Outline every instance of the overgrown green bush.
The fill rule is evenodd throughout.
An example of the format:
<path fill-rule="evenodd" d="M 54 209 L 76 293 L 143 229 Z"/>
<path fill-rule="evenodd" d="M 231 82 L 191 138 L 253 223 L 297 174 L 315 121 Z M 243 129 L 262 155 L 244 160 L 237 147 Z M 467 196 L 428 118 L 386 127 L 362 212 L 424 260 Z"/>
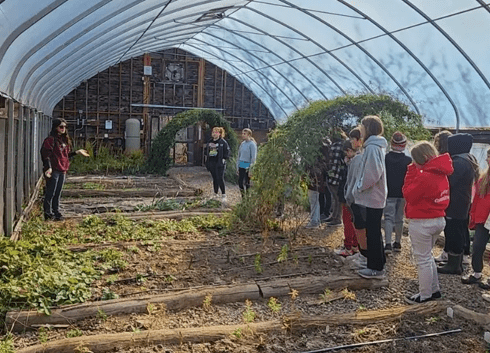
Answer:
<path fill-rule="evenodd" d="M 70 173 L 75 174 L 84 174 L 88 173 L 95 174 L 112 174 L 117 173 L 126 174 L 134 174 L 144 172 L 143 168 L 146 160 L 143 152 L 139 150 L 131 153 L 122 153 L 114 151 L 103 145 L 99 146 L 96 156 L 94 152 L 94 145 L 88 141 L 84 147 L 89 153 L 91 157 L 78 156 L 80 155 L 75 156 L 71 162 L 70 167 Z"/>
<path fill-rule="evenodd" d="M 225 139 L 229 144 L 231 151 L 231 156 L 235 157 L 238 146 L 238 140 L 235 132 L 231 127 L 229 122 L 220 114 L 212 110 L 197 109 L 183 112 L 176 115 L 164 128 L 160 130 L 152 145 L 146 166 L 146 169 L 150 172 L 164 175 L 173 164 L 173 160 L 170 155 L 170 150 L 174 147 L 176 133 L 182 129 L 193 125 L 199 122 L 203 122 L 207 131 L 216 126 L 224 127 L 226 134 Z M 225 178 L 229 181 L 236 181 L 236 171 L 235 160 L 230 159 L 227 165 Z"/>
<path fill-rule="evenodd" d="M 259 226 L 263 229 L 267 229 L 269 222 L 277 208 L 283 205 L 287 205 L 284 210 L 286 218 L 294 218 L 307 203 L 306 167 L 313 164 L 320 154 L 320 147 L 323 139 L 332 135 L 333 128 L 339 127 L 347 132 L 359 123 L 362 118 L 367 115 L 379 115 L 384 122 L 385 128 L 385 136 L 388 141 L 395 130 L 399 130 L 407 134 L 408 138 L 415 140 L 430 138 L 430 133 L 423 125 L 422 117 L 412 111 L 404 104 L 387 95 L 368 95 L 344 96 L 328 101 L 316 101 L 293 113 L 284 124 L 279 125 L 270 135 L 267 143 L 260 147 L 256 163 L 252 170 L 253 178 L 253 187 L 245 199 L 234 210 L 234 223 L 242 227 L 246 225 L 252 226 Z"/>

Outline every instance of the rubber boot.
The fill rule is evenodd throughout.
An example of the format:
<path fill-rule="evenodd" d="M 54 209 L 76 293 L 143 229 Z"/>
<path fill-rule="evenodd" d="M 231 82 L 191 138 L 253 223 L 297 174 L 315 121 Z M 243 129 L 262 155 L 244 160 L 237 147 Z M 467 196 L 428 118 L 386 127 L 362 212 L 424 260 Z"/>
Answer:
<path fill-rule="evenodd" d="M 449 253 L 448 254 L 448 262 L 443 266 L 437 268 L 437 272 L 443 274 L 455 274 L 460 275 L 463 273 L 462 264 L 462 259 L 463 255 L 461 254 L 457 255 Z"/>

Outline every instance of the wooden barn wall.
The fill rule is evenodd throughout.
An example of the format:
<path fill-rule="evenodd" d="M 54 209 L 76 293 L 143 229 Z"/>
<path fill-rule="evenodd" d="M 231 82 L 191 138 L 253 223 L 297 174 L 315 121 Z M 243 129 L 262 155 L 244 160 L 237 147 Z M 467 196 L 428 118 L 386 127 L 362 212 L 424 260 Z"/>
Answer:
<path fill-rule="evenodd" d="M 19 219 L 23 212 L 23 208 L 28 202 L 42 173 L 42 166 L 39 154 L 42 141 L 49 133 L 51 118 L 4 97 L 0 97 L 0 235 L 11 236 L 14 229 L 14 222 Z"/>
<path fill-rule="evenodd" d="M 157 117 L 172 116 L 184 110 L 183 108 L 198 107 L 222 109 L 225 115 L 235 129 L 249 127 L 255 130 L 266 130 L 272 127 L 275 122 L 269 111 L 256 96 L 237 79 L 215 65 L 181 50 L 173 49 L 150 54 L 152 71 L 151 76 L 144 76 L 144 57 L 140 56 L 115 65 L 87 80 L 62 99 L 54 109 L 53 118 L 64 118 L 68 120 L 70 133 L 77 139 L 120 140 L 124 139 L 125 121 L 129 118 L 135 118 L 150 122 Z M 165 72 L 169 64 L 182 66 L 184 71 L 183 79 L 165 79 Z M 131 106 L 133 104 L 141 104 L 145 102 L 152 105 L 164 105 L 180 108 L 147 108 Z M 199 80 L 199 67 L 204 64 L 203 77 Z M 106 129 L 106 120 L 112 120 L 112 129 Z M 149 85 L 146 94 L 145 98 L 145 85 Z"/>

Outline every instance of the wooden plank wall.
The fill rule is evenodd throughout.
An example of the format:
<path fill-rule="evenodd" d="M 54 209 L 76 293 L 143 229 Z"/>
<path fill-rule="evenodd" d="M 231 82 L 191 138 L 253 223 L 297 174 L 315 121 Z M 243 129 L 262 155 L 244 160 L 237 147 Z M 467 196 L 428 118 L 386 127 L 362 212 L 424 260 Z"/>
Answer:
<path fill-rule="evenodd" d="M 14 222 L 20 218 L 23 208 L 28 202 L 35 185 L 42 173 L 41 161 L 39 157 L 40 145 L 49 132 L 51 119 L 43 114 L 36 112 L 17 103 L 10 99 L 0 97 L 0 235 L 10 236 L 13 230 Z"/>
<path fill-rule="evenodd" d="M 150 90 L 149 104 L 182 107 L 201 107 L 223 109 L 224 114 L 236 129 L 250 127 L 255 130 L 266 130 L 274 126 L 275 122 L 271 114 L 258 98 L 238 80 L 211 63 L 178 49 L 173 49 L 150 54 L 152 70 L 152 74 L 149 78 Z M 66 96 L 56 106 L 53 113 L 53 118 L 63 117 L 69 121 L 69 131 L 72 136 L 86 140 L 112 140 L 124 138 L 125 122 L 128 118 L 143 118 L 143 108 L 130 105 L 144 102 L 143 55 L 115 65 L 87 80 Z M 165 70 L 170 63 L 183 65 L 184 79 L 178 82 L 165 79 Z M 149 121 L 164 116 L 172 116 L 185 109 L 155 108 L 148 108 Z M 112 120 L 112 130 L 105 130 L 105 120 Z M 200 75 L 200 61 L 204 65 Z"/>

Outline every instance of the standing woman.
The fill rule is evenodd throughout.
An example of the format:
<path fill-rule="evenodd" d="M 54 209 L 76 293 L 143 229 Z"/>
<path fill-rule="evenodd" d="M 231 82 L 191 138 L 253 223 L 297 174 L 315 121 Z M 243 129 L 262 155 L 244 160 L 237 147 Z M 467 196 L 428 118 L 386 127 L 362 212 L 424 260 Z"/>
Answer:
<path fill-rule="evenodd" d="M 52 122 L 52 128 L 50 134 L 44 141 L 41 150 L 41 155 L 43 163 L 43 170 L 46 182 L 46 188 L 44 200 L 44 214 L 45 220 L 53 220 L 57 221 L 62 220 L 63 217 L 59 210 L 61 193 L 62 189 L 70 163 L 69 159 L 77 154 L 88 157 L 89 153 L 83 148 L 71 153 L 72 141 L 68 134 L 66 120 L 62 119 L 54 119 Z"/>
<path fill-rule="evenodd" d="M 440 298 L 441 296 L 439 284 L 437 267 L 432 254 L 432 249 L 438 236 L 444 228 L 446 223 L 445 217 L 445 211 L 450 201 L 448 176 L 453 173 L 452 161 L 448 153 L 438 155 L 436 148 L 427 141 L 421 141 L 411 148 L 413 163 L 408 166 L 402 190 L 403 195 L 406 201 L 405 212 L 409 222 L 408 230 L 412 245 L 413 253 L 417 263 L 419 282 L 419 293 L 406 297 L 406 301 L 411 304 L 420 303 Z"/>
<path fill-rule="evenodd" d="M 251 173 L 250 169 L 255 162 L 257 154 L 257 144 L 252 136 L 252 132 L 249 128 L 242 129 L 242 135 L 243 141 L 240 145 L 238 152 L 237 165 L 237 172 L 239 177 L 238 182 L 239 186 L 242 196 L 244 196 L 246 191 L 250 188 L 250 179 Z"/>
<path fill-rule="evenodd" d="M 206 163 L 206 167 L 211 173 L 213 180 L 213 185 L 215 196 L 217 198 L 219 189 L 221 190 L 222 196 L 222 201 L 226 201 L 224 178 L 224 174 L 226 165 L 226 161 L 229 157 L 230 148 L 228 144 L 224 139 L 225 131 L 223 127 L 214 127 L 212 130 L 212 138 L 207 144 L 206 152 L 207 158 Z"/>
<path fill-rule="evenodd" d="M 362 119 L 361 124 L 362 136 L 364 140 L 364 153 L 363 153 L 358 178 L 353 190 L 354 204 L 365 207 L 366 211 L 367 264 L 367 268 L 361 269 L 357 272 L 361 277 L 371 279 L 381 279 L 385 277 L 384 266 L 386 261 L 381 230 L 381 220 L 384 208 L 386 207 L 387 188 L 385 162 L 385 153 L 387 145 L 386 139 L 382 136 L 383 132 L 383 124 L 381 120 L 378 116 L 367 116 Z"/>
<path fill-rule="evenodd" d="M 473 273 L 468 276 L 462 278 L 462 283 L 467 284 L 480 283 L 480 286 L 485 289 L 490 289 L 490 283 L 482 283 L 482 272 L 484 260 L 484 254 L 489 238 L 489 231 L 488 226 L 486 223 L 489 218 L 490 212 L 490 147 L 487 151 L 487 157 L 486 159 L 488 166 L 482 175 L 477 180 L 475 188 L 476 190 L 470 212 L 470 224 L 475 226 L 475 232 L 473 242 L 472 264 Z"/>

